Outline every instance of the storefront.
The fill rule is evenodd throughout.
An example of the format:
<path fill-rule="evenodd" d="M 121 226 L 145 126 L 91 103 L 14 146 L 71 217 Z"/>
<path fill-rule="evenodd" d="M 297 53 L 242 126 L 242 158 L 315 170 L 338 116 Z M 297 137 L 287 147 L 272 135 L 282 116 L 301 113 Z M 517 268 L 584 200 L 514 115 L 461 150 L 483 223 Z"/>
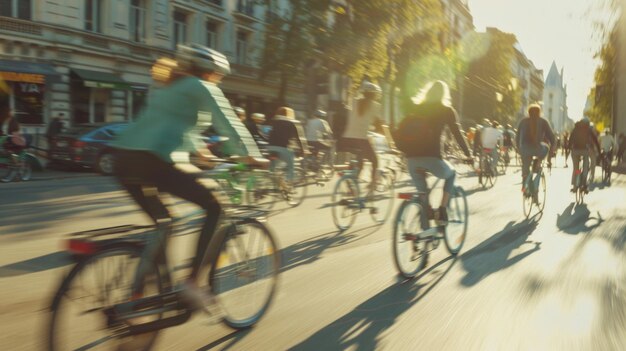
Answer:
<path fill-rule="evenodd" d="M 13 111 L 15 116 L 20 123 L 25 126 L 44 126 L 49 119 L 47 105 L 48 96 L 47 92 L 52 80 L 59 75 L 51 65 L 35 63 L 4 60 L 0 60 L 0 78 L 5 82 L 8 87 L 8 94 L 9 104 Z"/>
<path fill-rule="evenodd" d="M 131 93 L 131 85 L 119 76 L 112 73 L 79 69 L 72 69 L 70 76 L 71 106 L 72 124 L 97 123 L 119 121 L 127 119 L 128 113 L 127 111 L 128 97 Z"/>

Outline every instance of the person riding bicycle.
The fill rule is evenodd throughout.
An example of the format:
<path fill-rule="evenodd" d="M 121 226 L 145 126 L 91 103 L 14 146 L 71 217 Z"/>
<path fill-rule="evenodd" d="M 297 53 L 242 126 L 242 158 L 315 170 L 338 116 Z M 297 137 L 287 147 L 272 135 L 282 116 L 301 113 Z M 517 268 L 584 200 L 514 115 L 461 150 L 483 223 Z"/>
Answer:
<path fill-rule="evenodd" d="M 583 163 L 582 178 L 582 186 L 585 192 L 588 192 L 587 185 L 587 175 L 589 171 L 590 158 L 591 154 L 595 154 L 600 152 L 600 147 L 597 139 L 591 128 L 588 117 L 585 117 L 576 123 L 569 136 L 567 148 L 571 151 L 571 155 L 573 164 L 572 177 L 571 182 L 572 186 L 571 191 L 576 192 L 576 176 L 580 169 L 580 159 L 582 158 Z M 593 146 L 595 146 L 595 150 L 593 150 Z"/>
<path fill-rule="evenodd" d="M 182 171 L 174 166 L 171 153 L 179 149 L 187 150 L 210 165 L 212 157 L 204 145 L 199 142 L 199 135 L 211 124 L 217 133 L 229 138 L 224 148 L 227 155 L 247 156 L 251 162 L 258 160 L 261 155 L 248 132 L 238 119 L 217 85 L 230 70 L 226 57 L 218 52 L 203 46 L 193 45 L 178 45 L 176 55 L 177 66 L 162 86 L 151 91 L 141 117 L 127 128 L 112 145 L 117 150 L 114 172 L 118 181 L 148 216 L 153 220 L 164 235 L 156 240 L 152 237 L 145 248 L 133 289 L 133 297 L 142 295 L 141 277 L 147 274 L 156 256 L 164 247 L 171 228 L 171 215 L 158 196 L 158 192 L 166 192 L 196 204 L 204 209 L 205 215 L 203 226 L 199 237 L 190 275 L 181 289 L 191 302 L 204 309 L 211 296 L 208 291 L 201 291 L 197 286 L 198 273 L 211 238 L 217 227 L 222 211 L 222 207 L 212 192 L 198 181 L 194 175 Z"/>
<path fill-rule="evenodd" d="M 345 129 L 342 136 L 337 143 L 337 151 L 354 153 L 357 157 L 359 174 L 363 167 L 364 159 L 368 159 L 371 163 L 371 181 L 369 187 L 371 189 L 375 187 L 378 159 L 375 151 L 368 137 L 368 132 L 372 124 L 378 125 L 381 124 L 382 109 L 380 104 L 376 101 L 382 93 L 381 88 L 376 84 L 369 82 L 363 82 L 361 89 L 362 97 L 356 100 L 354 104 L 353 109 L 349 112 Z"/>
<path fill-rule="evenodd" d="M 616 148 L 616 142 L 614 137 L 610 133 L 610 128 L 604 128 L 604 134 L 599 138 L 599 142 L 601 150 L 601 155 L 607 159 L 610 166 L 612 161 L 614 152 Z"/>
<path fill-rule="evenodd" d="M 538 161 L 533 167 L 535 169 L 539 168 L 542 160 L 548 156 L 548 152 L 555 153 L 555 135 L 548 121 L 541 117 L 541 108 L 538 104 L 533 104 L 528 107 L 528 116 L 521 120 L 518 126 L 518 131 L 515 142 L 522 161 L 522 191 L 526 194 L 525 181 L 530 172 L 531 162 L 533 157 L 537 157 Z"/>
<path fill-rule="evenodd" d="M 287 165 L 287 170 L 286 179 L 291 185 L 294 178 L 294 170 L 295 152 L 288 148 L 290 141 L 295 139 L 301 154 L 308 154 L 307 144 L 302 131 L 300 122 L 295 119 L 295 114 L 292 108 L 284 107 L 280 107 L 276 112 L 274 117 L 270 123 L 272 128 L 268 140 L 267 150 L 276 154 L 280 160 L 284 161 Z M 273 171 L 276 163 L 272 162 L 271 170 Z"/>
<path fill-rule="evenodd" d="M 444 179 L 444 189 L 440 206 L 436 213 L 436 218 L 442 222 L 447 222 L 447 206 L 453 191 L 456 172 L 453 166 L 441 157 L 441 140 L 444 129 L 447 126 L 470 163 L 472 162 L 470 149 L 461 132 L 456 112 L 452 107 L 450 93 L 448 85 L 440 80 L 427 84 L 416 99 L 416 104 L 410 107 L 405 118 L 400 123 L 394 137 L 398 148 L 405 153 L 407 160 L 407 167 L 418 192 L 427 192 L 427 185 L 424 173 L 418 170 L 425 170 L 438 178 Z"/>
<path fill-rule="evenodd" d="M 487 119 L 485 119 L 485 125 L 480 134 L 481 140 L 481 150 L 483 154 L 489 153 L 491 157 L 491 166 L 494 170 L 499 160 L 499 156 L 498 147 L 502 142 L 502 132 L 498 129 L 499 125 L 495 120 L 491 122 Z"/>
<path fill-rule="evenodd" d="M 325 111 L 317 109 L 310 117 L 307 121 L 305 128 L 306 139 L 314 156 L 318 155 L 319 151 L 327 151 L 332 147 L 328 144 L 333 138 L 333 134 L 329 124 L 325 119 L 327 115 Z"/>
<path fill-rule="evenodd" d="M 13 117 L 7 99 L 0 104 L 0 151 L 8 153 L 18 153 L 26 147 L 26 140 L 22 135 L 20 131 L 20 126 L 16 119 Z"/>

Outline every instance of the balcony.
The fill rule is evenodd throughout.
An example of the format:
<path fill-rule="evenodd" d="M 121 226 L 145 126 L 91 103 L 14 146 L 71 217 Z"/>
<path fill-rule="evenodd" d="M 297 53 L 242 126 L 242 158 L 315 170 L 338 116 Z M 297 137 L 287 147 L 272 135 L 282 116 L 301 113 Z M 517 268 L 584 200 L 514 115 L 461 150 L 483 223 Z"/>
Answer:
<path fill-rule="evenodd" d="M 24 34 L 34 36 L 42 36 L 42 26 L 35 22 L 9 17 L 0 17 L 0 32 L 4 32 L 4 31 Z"/>
<path fill-rule="evenodd" d="M 250 24 L 259 21 L 259 19 L 255 17 L 255 8 L 254 1 L 250 0 L 238 0 L 236 8 L 233 12 L 233 16 L 238 20 L 244 23 Z"/>

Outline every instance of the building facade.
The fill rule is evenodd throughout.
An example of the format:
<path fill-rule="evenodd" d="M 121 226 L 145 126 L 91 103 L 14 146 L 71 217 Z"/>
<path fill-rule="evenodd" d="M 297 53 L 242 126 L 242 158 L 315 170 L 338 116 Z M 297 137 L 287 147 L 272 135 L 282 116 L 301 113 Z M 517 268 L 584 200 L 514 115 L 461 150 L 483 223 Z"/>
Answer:
<path fill-rule="evenodd" d="M 510 88 L 519 88 L 521 91 L 521 104 L 516 116 L 512 116 L 511 120 L 516 124 L 527 115 L 527 110 L 530 104 L 539 103 L 543 100 L 544 83 L 543 78 L 543 71 L 536 68 L 533 62 L 525 54 L 520 44 L 516 43 L 514 47 L 515 51 L 515 55 L 511 63 L 511 67 L 515 80 L 511 85 L 518 85 Z"/>
<path fill-rule="evenodd" d="M 567 94 L 567 87 L 564 83 L 564 74 L 563 70 L 559 71 L 555 62 L 553 62 L 544 85 L 543 102 L 543 115 L 551 123 L 554 130 L 559 133 L 566 131 L 568 123 Z"/>
<path fill-rule="evenodd" d="M 231 63 L 232 74 L 225 78 L 221 86 L 232 104 L 244 107 L 250 112 L 271 113 L 276 107 L 277 85 L 272 83 L 262 83 L 257 79 L 258 61 L 263 43 L 264 19 L 268 11 L 254 0 L 69 0 L 62 1 L 41 0 L 4 0 L 0 15 L 0 76 L 9 83 L 11 90 L 10 103 L 28 133 L 41 132 L 52 117 L 64 114 L 69 124 L 130 120 L 136 117 L 145 101 L 151 81 L 150 67 L 158 57 L 173 57 L 176 45 L 180 43 L 199 43 L 223 52 Z M 305 104 L 305 96 L 298 89 L 291 89 L 286 99 L 297 111 Z"/>

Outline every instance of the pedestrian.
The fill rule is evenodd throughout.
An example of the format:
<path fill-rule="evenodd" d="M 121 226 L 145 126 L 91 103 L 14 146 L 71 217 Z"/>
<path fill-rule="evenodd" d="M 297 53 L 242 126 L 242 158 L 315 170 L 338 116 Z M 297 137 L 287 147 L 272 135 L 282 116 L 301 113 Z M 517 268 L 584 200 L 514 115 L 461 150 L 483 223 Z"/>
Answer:
<path fill-rule="evenodd" d="M 52 119 L 48 125 L 46 132 L 46 138 L 49 151 L 50 150 L 54 137 L 61 133 L 64 127 L 63 121 L 64 117 L 64 113 L 60 113 Z"/>
<path fill-rule="evenodd" d="M 623 160 L 623 156 L 626 149 L 626 137 L 623 132 L 619 134 L 618 143 L 618 150 L 617 157 L 618 163 L 621 163 Z"/>

